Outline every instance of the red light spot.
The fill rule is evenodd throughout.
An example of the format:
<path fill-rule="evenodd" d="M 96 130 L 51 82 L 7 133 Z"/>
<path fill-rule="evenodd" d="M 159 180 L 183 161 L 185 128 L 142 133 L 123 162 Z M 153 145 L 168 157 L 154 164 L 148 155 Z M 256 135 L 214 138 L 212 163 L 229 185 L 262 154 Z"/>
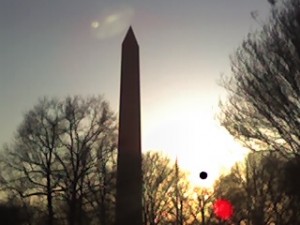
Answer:
<path fill-rule="evenodd" d="M 223 199 L 218 199 L 214 204 L 213 209 L 214 207 L 214 212 L 216 215 L 218 217 L 224 220 L 227 220 L 231 218 L 233 214 L 233 207 L 231 203 L 227 200 Z"/>

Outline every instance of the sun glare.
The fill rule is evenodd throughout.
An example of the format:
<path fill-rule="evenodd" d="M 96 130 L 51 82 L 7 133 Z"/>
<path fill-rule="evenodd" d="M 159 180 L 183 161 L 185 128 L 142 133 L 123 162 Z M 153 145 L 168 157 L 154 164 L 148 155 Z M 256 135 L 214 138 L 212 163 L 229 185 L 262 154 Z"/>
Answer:
<path fill-rule="evenodd" d="M 97 28 L 101 25 L 100 24 L 98 21 L 94 21 L 91 23 L 91 27 L 96 29 Z"/>
<path fill-rule="evenodd" d="M 166 105 L 161 107 L 160 111 L 145 123 L 147 130 L 145 128 L 144 143 L 143 149 L 148 150 L 160 150 L 166 153 L 173 159 L 177 156 L 180 167 L 190 173 L 190 180 L 194 185 L 207 187 L 210 188 L 221 173 L 225 172 L 239 160 L 243 160 L 247 152 L 239 145 L 232 138 L 217 122 L 214 118 L 214 113 L 210 105 L 204 104 L 197 106 L 191 102 L 181 101 L 177 101 L 177 104 Z M 206 179 L 201 179 L 199 175 L 201 171 L 205 171 L 208 175 Z"/>
<path fill-rule="evenodd" d="M 113 37 L 120 34 L 125 31 L 130 26 L 132 19 L 134 15 L 134 11 L 131 7 L 124 5 L 118 5 L 116 6 L 111 8 L 107 8 L 105 9 L 101 12 L 99 12 L 99 16 L 95 17 L 95 19 L 91 24 L 91 34 L 97 39 L 105 39 Z"/>
<path fill-rule="evenodd" d="M 113 15 L 109 15 L 105 20 L 106 23 L 113 23 L 119 20 L 120 18 L 121 17 L 117 14 L 111 14 Z"/>

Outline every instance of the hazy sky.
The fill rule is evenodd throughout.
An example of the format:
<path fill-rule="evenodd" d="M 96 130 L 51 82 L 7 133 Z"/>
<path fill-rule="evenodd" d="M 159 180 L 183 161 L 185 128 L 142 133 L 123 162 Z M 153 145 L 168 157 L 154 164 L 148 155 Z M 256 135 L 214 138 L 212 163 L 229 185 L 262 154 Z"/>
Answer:
<path fill-rule="evenodd" d="M 231 165 L 240 156 L 242 151 L 218 125 L 214 119 L 219 93 L 215 81 L 222 72 L 230 73 L 229 56 L 238 46 L 250 30 L 256 29 L 257 23 L 250 16 L 251 11 L 257 11 L 261 19 L 265 18 L 269 10 L 267 0 L 136 0 L 129 1 L 101 0 L 0 0 L 0 103 L 0 145 L 11 140 L 13 134 L 23 118 L 23 113 L 32 108 L 39 98 L 46 95 L 50 96 L 63 97 L 70 94 L 91 95 L 104 94 L 114 110 L 118 111 L 120 70 L 121 42 L 129 25 L 132 25 L 140 46 L 142 122 L 143 151 L 153 149 L 179 156 L 179 162 L 194 173 L 194 178 L 199 171 L 206 170 L 210 177 L 214 177 L 221 167 Z"/>

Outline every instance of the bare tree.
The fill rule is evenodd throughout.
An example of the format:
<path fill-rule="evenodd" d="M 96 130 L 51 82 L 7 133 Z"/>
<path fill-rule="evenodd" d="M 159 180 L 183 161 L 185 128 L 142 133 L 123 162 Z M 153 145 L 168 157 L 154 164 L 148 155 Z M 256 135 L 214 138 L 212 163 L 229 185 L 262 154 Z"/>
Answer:
<path fill-rule="evenodd" d="M 175 163 L 173 167 L 173 172 L 172 176 L 174 176 L 174 183 L 172 189 L 173 193 L 171 199 L 172 205 L 172 210 L 169 212 L 172 217 L 171 221 L 174 221 L 176 225 L 181 225 L 186 224 L 188 223 L 186 221 L 190 218 L 191 214 L 189 210 L 189 199 L 190 201 L 189 195 L 191 191 L 191 185 L 188 178 L 188 173 L 180 169 L 177 158 L 176 157 Z"/>
<path fill-rule="evenodd" d="M 73 98 L 70 97 L 66 99 L 63 110 L 65 130 L 64 134 L 60 136 L 60 142 L 63 147 L 63 151 L 55 153 L 56 158 L 60 165 L 62 180 L 61 178 L 60 186 L 62 191 L 61 193 L 67 204 L 67 216 L 69 225 L 81 224 L 87 219 L 83 217 L 87 214 L 84 209 L 85 205 L 89 203 L 85 201 L 87 196 L 91 190 L 91 183 L 88 182 L 97 170 L 97 166 L 99 166 L 99 148 L 109 148 L 110 151 L 116 146 L 114 142 L 113 145 L 106 146 L 109 135 L 112 135 L 115 130 L 115 118 L 108 105 L 101 97 L 84 99 L 77 96 Z M 101 188 L 105 188 L 103 185 Z"/>
<path fill-rule="evenodd" d="M 4 179 L 6 188 L 17 193 L 22 198 L 31 198 L 40 196 L 42 197 L 46 197 L 48 214 L 47 219 L 47 224 L 53 225 L 54 221 L 53 194 L 57 185 L 57 181 L 53 175 L 55 171 L 54 155 L 59 147 L 58 138 L 61 132 L 60 124 L 61 120 L 60 110 L 61 106 L 57 100 L 49 100 L 46 98 L 40 100 L 36 106 L 26 114 L 23 122 L 20 126 L 15 137 L 15 141 L 10 147 L 7 145 L 1 158 L 2 164 L 6 167 L 6 171 L 2 171 L 3 176 L 7 175 Z"/>
<path fill-rule="evenodd" d="M 101 166 L 109 157 L 104 155 L 113 154 L 116 144 L 116 129 L 115 118 L 107 103 L 100 97 L 83 98 L 76 96 L 61 100 L 44 98 L 31 110 L 26 114 L 23 122 L 18 130 L 13 144 L 5 147 L 1 158 L 1 169 L 0 180 L 3 192 L 16 194 L 23 201 L 28 200 L 27 206 L 32 203 L 42 209 L 46 202 L 47 214 L 47 224 L 54 225 L 58 220 L 57 216 L 62 217 L 62 212 L 65 207 L 68 225 L 88 224 L 89 216 L 92 191 L 107 190 L 106 186 L 98 183 L 96 178 L 103 175 L 105 169 L 114 169 Z M 111 168 L 114 162 L 110 159 Z M 55 210 L 55 206 L 61 208 Z M 98 167 L 102 168 L 101 172 Z"/>
<path fill-rule="evenodd" d="M 300 114 L 300 44 L 300 0 L 283 0 L 281 4 L 274 4 L 271 10 L 271 16 L 268 22 L 263 26 L 261 30 L 254 33 L 250 33 L 231 58 L 232 76 L 224 78 L 221 83 L 228 92 L 228 99 L 219 103 L 223 112 L 220 116 L 221 124 L 237 139 L 250 149 L 255 151 L 262 150 L 270 150 L 277 151 L 287 157 L 291 155 L 299 155 L 300 137 L 300 122 L 299 118 Z"/>
<path fill-rule="evenodd" d="M 155 225 L 164 223 L 164 222 L 172 219 L 174 214 L 174 206 L 173 202 L 175 195 L 175 183 L 176 179 L 175 174 L 175 169 L 171 162 L 169 158 L 157 152 L 148 152 L 143 155 L 143 182 L 144 180 L 143 189 L 143 209 L 144 225 Z"/>
<path fill-rule="evenodd" d="M 234 214 L 231 222 L 238 224 L 245 222 L 256 225 L 273 224 L 271 223 L 286 225 L 295 223 L 300 219 L 297 218 L 299 206 L 295 207 L 295 200 L 284 193 L 285 188 L 281 178 L 285 176 L 285 174 L 283 170 L 286 160 L 277 153 L 259 152 L 261 153 L 251 153 L 246 159 L 244 164 L 236 164 L 232 169 L 230 174 L 226 176 L 222 176 L 217 182 L 214 189 L 216 198 L 225 198 L 231 201 L 234 207 Z"/>
<path fill-rule="evenodd" d="M 93 210 L 93 215 L 97 217 L 102 225 L 112 224 L 114 220 L 116 192 L 116 160 L 117 154 L 116 149 L 117 147 L 116 142 L 117 138 L 116 129 L 112 129 L 107 134 L 97 141 L 97 147 L 95 148 L 96 154 L 95 159 L 96 165 L 85 181 L 89 191 L 85 198 L 88 203 Z"/>
<path fill-rule="evenodd" d="M 187 202 L 187 210 L 186 214 L 189 215 L 192 219 L 192 224 L 204 225 L 208 225 L 213 224 L 213 223 L 215 219 L 213 211 L 213 203 L 215 199 L 215 193 L 211 190 L 207 188 L 201 187 L 195 187 L 193 190 L 193 194 L 191 194 L 186 202 Z"/>
<path fill-rule="evenodd" d="M 265 189 L 270 193 L 260 198 L 253 196 L 251 198 L 261 202 L 269 202 L 269 207 L 273 209 L 270 220 L 276 219 L 281 224 L 295 223 L 300 218 L 296 214 L 298 208 L 295 193 L 284 194 L 288 188 L 298 190 L 298 184 L 295 178 L 299 176 L 298 167 L 292 166 L 291 170 L 288 169 L 295 162 L 299 162 L 300 150 L 300 122 L 299 118 L 300 114 L 300 84 L 299 80 L 300 72 L 300 0 L 284 0 L 272 5 L 270 18 L 260 31 L 249 34 L 231 58 L 232 76 L 224 78 L 221 83 L 228 92 L 228 98 L 220 103 L 222 111 L 220 118 L 221 124 L 238 140 L 245 146 L 254 151 L 264 150 L 277 152 L 287 159 L 287 170 L 283 168 L 284 173 L 280 177 L 287 177 L 284 181 L 285 187 L 274 189 Z M 256 210 L 249 211 L 259 224 L 268 221 L 256 204 Z M 249 187 L 258 186 L 267 181 L 275 180 L 269 176 L 264 182 L 254 179 Z M 275 194 L 279 191 L 283 193 L 283 199 Z M 281 210 L 284 204 L 287 211 Z M 253 205 L 250 199 L 246 203 Z M 253 195 L 252 191 L 257 189 L 247 190 Z M 259 204 L 262 209 L 264 204 Z M 279 172 L 273 176 L 279 176 Z M 272 183 L 270 187 L 275 188 Z"/>

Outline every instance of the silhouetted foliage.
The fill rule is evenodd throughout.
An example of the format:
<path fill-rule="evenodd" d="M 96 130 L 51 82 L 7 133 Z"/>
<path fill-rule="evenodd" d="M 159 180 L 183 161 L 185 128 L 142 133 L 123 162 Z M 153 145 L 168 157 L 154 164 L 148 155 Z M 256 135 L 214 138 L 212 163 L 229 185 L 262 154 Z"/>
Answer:
<path fill-rule="evenodd" d="M 85 99 L 77 96 L 61 100 L 44 98 L 31 110 L 25 114 L 24 120 L 17 131 L 14 141 L 11 145 L 7 145 L 1 155 L 1 182 L 3 190 L 20 198 L 24 205 L 28 205 L 27 199 L 34 205 L 38 205 L 42 210 L 46 205 L 47 213 L 41 213 L 39 217 L 44 218 L 43 224 L 55 225 L 59 216 L 60 221 L 66 220 L 69 225 L 76 225 L 87 224 L 91 216 L 101 219 L 107 218 L 112 204 L 110 199 L 110 206 L 106 206 L 108 198 L 113 199 L 112 195 L 114 190 L 113 185 L 110 181 L 114 170 L 115 162 L 113 156 L 116 149 L 116 128 L 115 117 L 102 97 L 93 97 Z M 100 205 L 97 198 L 104 192 L 106 193 Z M 98 216 L 98 211 L 103 214 Z M 103 207 L 107 208 L 103 212 Z"/>
<path fill-rule="evenodd" d="M 177 205 L 175 200 L 176 196 L 176 184 L 178 185 L 177 194 L 178 200 L 183 200 L 183 190 L 186 189 L 187 181 L 184 177 L 184 173 L 179 170 L 177 175 L 175 166 L 171 162 L 169 158 L 160 154 L 157 152 L 148 152 L 143 155 L 143 178 L 144 182 L 143 187 L 143 216 L 145 225 L 154 225 L 161 224 L 172 221 L 176 220 L 176 207 L 181 208 L 183 204 Z M 179 180 L 181 182 L 179 185 Z"/>
<path fill-rule="evenodd" d="M 115 220 L 116 178 L 116 142 L 117 138 L 115 117 L 104 100 L 100 97 L 84 98 L 76 96 L 66 98 L 62 100 L 56 99 L 43 98 L 30 110 L 24 115 L 24 119 L 18 129 L 12 143 L 5 146 L 0 156 L 0 170 L 1 195 L 6 201 L 4 210 L 11 210 L 2 219 L 10 224 L 39 225 L 43 224 L 56 225 L 92 225 L 96 224 L 107 225 L 113 224 Z M 188 224 L 196 223 L 196 219 L 193 220 L 193 216 L 198 214 L 196 204 L 188 194 L 190 190 L 190 185 L 185 173 L 167 157 L 155 152 L 148 152 L 143 155 L 144 187 L 143 197 L 144 213 L 144 222 L 148 225 L 163 225 L 171 223 Z M 10 215 L 14 215 L 11 219 Z"/>
<path fill-rule="evenodd" d="M 286 162 L 284 166 L 284 177 L 282 177 L 282 187 L 285 191 L 289 196 L 297 198 L 299 201 L 300 199 L 300 181 L 299 177 L 300 165 L 300 161 L 299 157 L 295 157 L 297 158 L 293 158 Z"/>
<path fill-rule="evenodd" d="M 212 190 L 206 189 L 208 188 L 195 187 L 193 190 L 193 195 L 192 193 L 190 197 L 189 195 L 188 206 L 188 212 L 191 216 L 192 220 L 191 219 L 191 224 L 206 225 L 217 223 L 218 223 L 218 221 L 215 216 L 213 210 L 213 203 L 215 200 L 215 194 Z"/>
<path fill-rule="evenodd" d="M 67 98 L 64 104 L 63 110 L 65 131 L 59 138 L 63 150 L 56 152 L 55 157 L 59 163 L 61 181 L 59 184 L 61 190 L 60 195 L 67 203 L 67 210 L 69 225 L 83 224 L 87 213 L 85 209 L 85 205 L 91 203 L 86 201 L 86 197 L 90 192 L 91 187 L 99 184 L 99 180 L 95 179 L 99 170 L 98 166 L 101 166 L 101 155 L 105 154 L 105 151 L 111 152 L 116 150 L 116 142 L 114 119 L 113 115 L 110 111 L 107 103 L 100 98 L 90 98 L 86 100 L 81 98 L 76 97 L 74 98 Z M 106 189 L 106 186 L 102 186 L 101 190 Z"/>
<path fill-rule="evenodd" d="M 254 151 L 265 150 L 278 153 L 260 158 L 257 162 L 257 154 L 253 160 L 249 155 L 246 167 L 246 180 L 238 182 L 246 185 L 240 195 L 244 198 L 247 205 L 247 213 L 240 212 L 240 218 L 247 217 L 247 221 L 251 221 L 255 224 L 266 224 L 274 221 L 278 224 L 300 224 L 299 207 L 299 183 L 300 127 L 300 35 L 300 0 L 284 0 L 279 2 L 271 1 L 271 17 L 261 30 L 254 33 L 250 33 L 231 58 L 232 77 L 224 77 L 221 84 L 228 91 L 228 99 L 220 102 L 222 112 L 220 116 L 221 124 L 238 140 L 245 146 Z"/>
<path fill-rule="evenodd" d="M 300 112 L 300 33 L 300 0 L 284 0 L 281 4 L 277 4 L 272 7 L 270 20 L 263 26 L 261 31 L 249 34 L 242 44 L 231 58 L 232 76 L 223 79 L 221 83 L 226 89 L 229 95 L 227 100 L 220 103 L 223 114 L 219 115 L 221 123 L 230 133 L 247 147 L 255 151 L 260 150 L 272 150 L 277 151 L 286 156 L 290 154 L 299 154 L 300 138 L 300 122 L 299 118 Z"/>
<path fill-rule="evenodd" d="M 235 211 L 232 221 L 236 224 L 240 224 L 242 222 L 249 224 L 261 225 L 274 223 L 283 225 L 294 224 L 298 224 L 300 219 L 298 213 L 300 209 L 298 201 L 291 195 L 286 194 L 286 183 L 282 183 L 286 175 L 284 169 L 285 165 L 289 162 L 279 154 L 265 152 L 250 153 L 243 164 L 236 164 L 229 175 L 221 177 L 215 185 L 215 195 L 219 198 L 227 198 L 233 203 Z"/>
<path fill-rule="evenodd" d="M 6 175 L 5 184 L 6 188 L 17 193 L 22 198 L 29 198 L 34 196 L 39 197 L 46 197 L 48 214 L 47 224 L 52 225 L 54 220 L 53 195 L 57 187 L 58 181 L 54 176 L 55 163 L 54 158 L 54 153 L 59 146 L 58 139 L 61 132 L 63 132 L 60 125 L 62 118 L 60 111 L 61 106 L 56 99 L 50 100 L 44 98 L 31 110 L 25 114 L 23 123 L 20 126 L 17 132 L 14 143 L 10 146 L 6 146 L 2 159 L 4 167 L 2 174 Z"/>
<path fill-rule="evenodd" d="M 0 223 L 4 225 L 18 225 L 25 224 L 23 223 L 27 220 L 23 212 L 22 214 L 22 208 L 17 206 L 5 204 L 1 203 L 3 204 L 0 204 Z"/>

